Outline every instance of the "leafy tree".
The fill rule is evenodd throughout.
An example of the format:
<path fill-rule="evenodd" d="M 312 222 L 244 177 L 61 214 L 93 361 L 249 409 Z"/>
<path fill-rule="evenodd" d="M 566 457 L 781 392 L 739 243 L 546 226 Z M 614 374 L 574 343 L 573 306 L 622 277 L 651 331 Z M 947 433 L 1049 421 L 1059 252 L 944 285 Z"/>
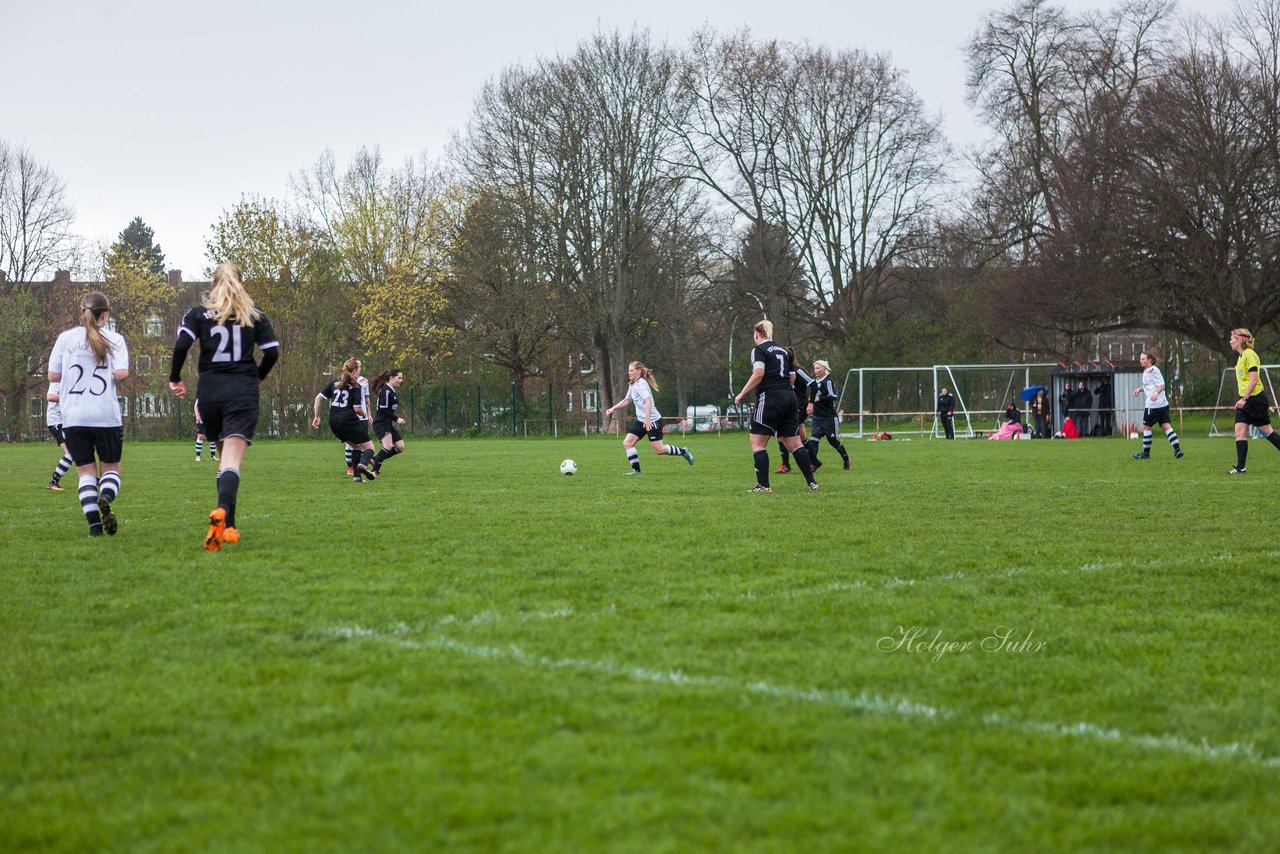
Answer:
<path fill-rule="evenodd" d="M 555 337 L 555 295 L 536 245 L 532 244 L 519 207 L 493 196 L 481 196 L 470 201 L 452 247 L 450 262 L 451 274 L 444 282 L 445 305 L 440 313 L 454 331 L 460 348 L 505 370 L 516 388 L 519 401 L 525 400 L 525 381 L 544 374 Z"/>
<path fill-rule="evenodd" d="M 161 247 L 153 242 L 154 234 L 153 230 L 145 224 L 140 217 L 135 217 L 119 235 L 117 240 L 110 250 L 113 256 L 130 261 L 134 266 L 147 271 L 157 276 L 165 276 L 165 257 Z"/>
<path fill-rule="evenodd" d="M 371 357 L 398 365 L 407 371 L 432 372 L 451 345 L 450 330 L 437 319 L 443 304 L 441 289 L 458 206 L 450 198 L 440 178 L 422 157 L 397 169 L 387 168 L 377 148 L 359 150 L 346 170 L 338 171 L 331 152 L 327 152 L 307 171 L 295 177 L 295 186 L 308 203 L 317 237 L 336 262 L 343 278 L 355 287 L 355 315 L 361 341 Z"/>

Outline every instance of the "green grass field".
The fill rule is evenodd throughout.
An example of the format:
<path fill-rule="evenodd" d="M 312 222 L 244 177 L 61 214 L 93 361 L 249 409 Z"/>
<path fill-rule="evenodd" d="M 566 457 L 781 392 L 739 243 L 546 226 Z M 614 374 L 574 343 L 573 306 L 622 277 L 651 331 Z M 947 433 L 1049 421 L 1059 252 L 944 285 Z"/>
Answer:
<path fill-rule="evenodd" d="M 1280 453 L 1255 440 L 1246 478 L 1225 477 L 1235 448 L 1187 425 L 1182 461 L 1158 438 L 1151 461 L 1131 461 L 1137 442 L 850 441 L 852 472 L 826 448 L 821 493 L 809 494 L 799 474 L 774 475 L 775 494 L 755 496 L 745 435 L 690 437 L 697 465 L 643 451 L 644 477 L 629 478 L 617 438 L 410 440 L 376 483 L 350 484 L 337 442 L 261 441 L 249 453 L 240 494 L 241 543 L 210 554 L 200 547 L 214 496 L 212 463 L 193 463 L 190 442 L 126 444 L 119 536 L 89 540 L 70 474 L 63 494 L 43 489 L 58 454 L 49 444 L 0 447 L 5 487 L 0 496 L 0 850 L 585 851 L 1273 850 L 1280 837 L 1280 679 L 1275 512 Z M 557 474 L 563 457 L 579 461 L 576 478 Z"/>

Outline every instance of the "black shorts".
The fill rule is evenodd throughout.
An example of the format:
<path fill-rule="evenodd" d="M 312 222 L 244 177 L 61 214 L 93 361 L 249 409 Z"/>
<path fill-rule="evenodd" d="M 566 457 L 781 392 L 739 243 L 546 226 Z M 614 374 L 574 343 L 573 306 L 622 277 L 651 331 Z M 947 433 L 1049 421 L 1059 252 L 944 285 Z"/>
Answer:
<path fill-rule="evenodd" d="M 64 427 L 64 436 L 68 451 L 77 467 L 97 462 L 104 463 L 119 463 L 122 457 L 123 431 L 122 426 L 108 427 Z"/>
<path fill-rule="evenodd" d="M 656 424 L 651 428 L 647 428 L 637 419 L 629 423 L 627 432 L 638 437 L 647 436 L 651 442 L 663 442 L 663 432 L 660 423 Z"/>
<path fill-rule="evenodd" d="M 1149 427 L 1158 424 L 1171 423 L 1170 418 L 1170 407 L 1166 405 L 1162 407 L 1152 408 L 1148 408 L 1144 409 L 1143 425 Z"/>
<path fill-rule="evenodd" d="M 389 433 L 391 436 L 393 445 L 402 441 L 402 436 L 396 424 L 392 422 L 382 422 L 374 421 L 374 432 L 380 442 Z"/>
<path fill-rule="evenodd" d="M 335 419 L 331 418 L 329 422 L 330 428 L 336 437 L 345 443 L 354 447 L 370 442 L 368 427 L 368 422 L 349 418 Z"/>
<path fill-rule="evenodd" d="M 61 445 L 65 443 L 65 439 L 63 426 L 60 424 L 58 425 L 48 425 L 47 428 L 48 432 L 57 444 Z"/>
<path fill-rule="evenodd" d="M 835 416 L 823 416 L 813 415 L 811 421 L 810 437 L 819 439 L 825 436 L 830 437 L 834 440 L 839 440 Z"/>
<path fill-rule="evenodd" d="M 1247 399 L 1245 405 L 1235 410 L 1235 423 L 1243 423 L 1258 427 L 1267 426 L 1271 423 L 1269 410 L 1270 406 L 1269 400 L 1265 392 L 1260 392 Z"/>
<path fill-rule="evenodd" d="M 773 390 L 759 393 L 756 405 L 753 410 L 749 428 L 750 434 L 761 435 L 775 435 L 781 438 L 788 438 L 798 435 L 800 426 L 795 393 L 790 390 Z"/>
<path fill-rule="evenodd" d="M 202 398 L 201 409 L 206 437 L 216 442 L 233 437 L 240 437 L 251 445 L 259 417 L 259 399 L 255 397 L 250 399 L 218 401 L 219 400 L 206 401 Z"/>

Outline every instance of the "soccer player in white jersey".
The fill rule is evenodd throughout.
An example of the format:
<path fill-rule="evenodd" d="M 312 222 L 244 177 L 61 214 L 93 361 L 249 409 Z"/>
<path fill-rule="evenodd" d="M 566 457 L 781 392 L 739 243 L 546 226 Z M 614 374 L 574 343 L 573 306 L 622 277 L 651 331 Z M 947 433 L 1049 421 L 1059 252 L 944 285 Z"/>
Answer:
<path fill-rule="evenodd" d="M 1141 380 L 1141 387 L 1134 390 L 1134 397 L 1142 396 L 1144 400 L 1144 407 L 1143 451 L 1133 454 L 1133 459 L 1144 460 L 1149 458 L 1152 442 L 1152 426 L 1159 423 L 1173 449 L 1175 459 L 1185 455 L 1180 446 L 1179 439 L 1170 422 L 1169 404 L 1165 391 L 1165 381 L 1160 370 L 1157 366 L 1158 356 L 1152 351 L 1145 351 L 1140 354 L 1139 361 L 1144 369 Z"/>
<path fill-rule="evenodd" d="M 46 423 L 48 431 L 63 452 L 63 456 L 56 465 L 47 488 L 52 491 L 62 491 L 60 481 L 73 464 L 73 460 L 66 447 L 63 429 L 63 420 L 59 404 L 60 383 L 54 383 L 49 386 L 47 393 Z"/>
<path fill-rule="evenodd" d="M 635 447 L 640 438 L 647 435 L 654 454 L 683 457 L 691 466 L 695 460 L 689 448 L 664 444 L 660 415 L 653 398 L 653 391 L 659 389 L 652 370 L 640 361 L 633 361 L 628 366 L 627 373 L 629 384 L 627 396 L 606 410 L 606 417 L 630 404 L 634 404 L 637 418 L 630 423 L 624 442 L 624 449 L 631 468 L 627 475 L 641 475 L 641 468 L 638 452 Z"/>
<path fill-rule="evenodd" d="M 80 302 L 81 325 L 60 333 L 49 359 L 48 379 L 51 384 L 60 384 L 59 398 L 65 442 L 79 474 L 79 496 L 82 511 L 88 523 L 90 536 L 115 535 L 119 522 L 111 507 L 120 492 L 120 467 L 123 440 L 122 419 L 115 385 L 129 376 L 129 356 L 125 338 L 108 328 L 110 307 L 106 295 L 90 291 Z"/>

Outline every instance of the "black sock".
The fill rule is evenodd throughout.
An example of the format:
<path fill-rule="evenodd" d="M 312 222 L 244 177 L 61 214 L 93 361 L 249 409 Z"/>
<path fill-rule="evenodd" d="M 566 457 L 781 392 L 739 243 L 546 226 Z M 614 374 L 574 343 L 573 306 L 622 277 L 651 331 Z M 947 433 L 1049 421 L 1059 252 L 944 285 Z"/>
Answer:
<path fill-rule="evenodd" d="M 218 506 L 224 509 L 227 513 L 225 524 L 234 528 L 234 510 L 237 497 L 240 478 L 238 469 L 228 468 L 220 472 L 217 480 Z"/>
<path fill-rule="evenodd" d="M 1248 440 L 1236 440 L 1237 460 L 1237 470 L 1244 470 L 1246 467 L 1246 463 L 1248 451 Z"/>
<path fill-rule="evenodd" d="M 829 443 L 837 450 L 843 461 L 849 461 L 849 456 L 845 447 L 841 441 L 834 437 L 828 437 Z"/>
<path fill-rule="evenodd" d="M 796 463 L 807 482 L 811 484 L 814 483 L 814 479 L 812 467 L 809 455 L 803 445 L 795 449 L 793 453 Z"/>
<path fill-rule="evenodd" d="M 1280 432 L 1273 431 L 1266 436 L 1267 440 L 1280 451 Z"/>
<path fill-rule="evenodd" d="M 790 467 L 790 454 L 780 441 L 778 444 L 780 453 L 781 465 Z"/>
<path fill-rule="evenodd" d="M 769 456 L 767 450 L 753 451 L 753 461 L 758 484 L 763 487 L 769 487 Z"/>

